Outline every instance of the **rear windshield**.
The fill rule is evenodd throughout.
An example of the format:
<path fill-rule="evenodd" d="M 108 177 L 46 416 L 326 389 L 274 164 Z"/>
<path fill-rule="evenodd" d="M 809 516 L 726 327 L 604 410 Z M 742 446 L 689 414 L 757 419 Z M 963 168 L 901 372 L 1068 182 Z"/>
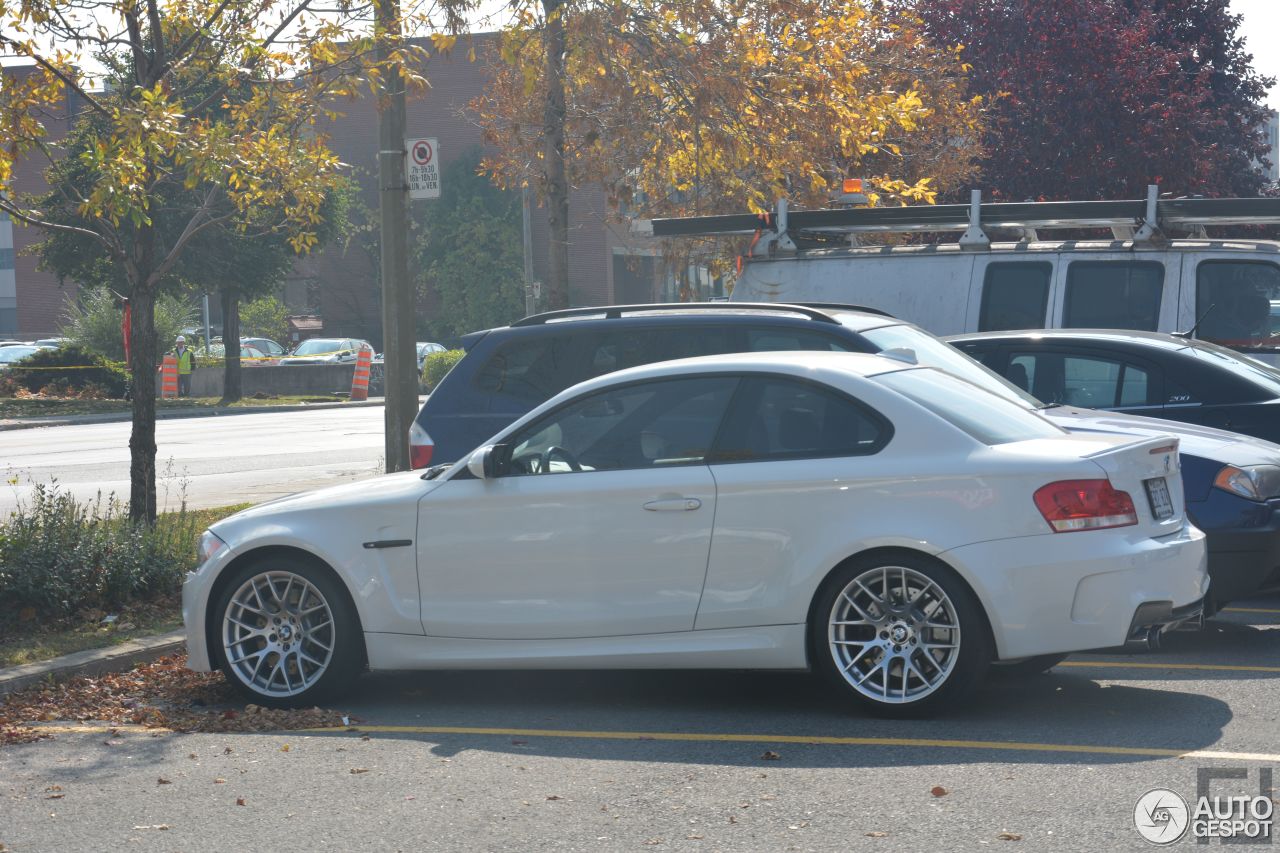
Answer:
<path fill-rule="evenodd" d="M 875 377 L 882 383 L 937 415 L 984 444 L 996 445 L 1040 438 L 1059 438 L 1067 433 L 1031 411 L 1004 398 L 985 391 L 965 381 L 936 370 L 914 369 L 885 374 Z"/>
<path fill-rule="evenodd" d="M 1180 350 L 1220 369 L 1228 370 L 1256 386 L 1261 386 L 1271 397 L 1280 397 L 1280 371 L 1263 362 L 1228 348 L 1205 342 L 1199 342 L 1195 345 L 1190 345 Z"/>
<path fill-rule="evenodd" d="M 895 325 L 866 330 L 860 334 L 881 350 L 904 348 L 914 350 L 919 364 L 940 369 L 1011 401 L 1025 408 L 1035 408 L 1041 405 L 1041 401 L 1027 393 L 985 366 L 943 341 L 915 327 L 907 325 Z"/>

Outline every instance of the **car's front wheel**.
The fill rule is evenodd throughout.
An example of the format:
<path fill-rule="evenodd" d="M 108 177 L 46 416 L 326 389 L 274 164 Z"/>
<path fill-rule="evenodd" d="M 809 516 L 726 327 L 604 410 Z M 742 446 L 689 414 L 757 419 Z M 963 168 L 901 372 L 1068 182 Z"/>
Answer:
<path fill-rule="evenodd" d="M 358 622 L 347 597 L 330 573 L 306 560 L 275 556 L 248 564 L 229 579 L 214 609 L 220 643 L 221 667 L 229 681 L 255 701 L 270 707 L 295 707 L 309 705 L 348 686 L 360 670 L 363 658 Z"/>
<path fill-rule="evenodd" d="M 812 657 L 817 668 L 861 705 L 880 715 L 896 717 L 924 716 L 963 699 L 981 683 L 991 657 L 991 644 L 981 607 L 970 590 L 949 568 L 923 555 L 905 554 L 855 560 L 836 570 L 819 595 L 814 612 Z"/>

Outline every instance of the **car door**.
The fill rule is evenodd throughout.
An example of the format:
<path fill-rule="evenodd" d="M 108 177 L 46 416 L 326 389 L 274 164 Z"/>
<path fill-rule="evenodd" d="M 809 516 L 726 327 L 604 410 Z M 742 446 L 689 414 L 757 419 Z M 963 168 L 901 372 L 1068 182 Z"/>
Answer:
<path fill-rule="evenodd" d="M 498 476 L 481 480 L 459 475 L 424 497 L 419 505 L 418 560 L 424 630 L 432 636 L 505 639 L 573 638 L 691 631 L 704 582 L 716 502 L 715 485 L 705 460 L 737 384 L 735 377 L 706 376 L 654 379 L 594 393 L 572 400 L 502 439 L 511 459 Z"/>
<path fill-rule="evenodd" d="M 883 416 L 862 403 L 827 386 L 781 375 L 745 378 L 717 442 L 710 464 L 717 488 L 716 526 L 705 589 L 695 625 L 700 630 L 795 623 L 795 614 L 786 610 L 795 586 L 819 566 L 826 569 L 833 550 L 847 546 L 848 537 L 864 534 L 868 542 L 888 533 L 885 512 L 893 512 L 878 485 L 902 476 L 901 464 L 881 453 L 893 435 L 893 427 Z M 830 512 L 838 506 L 847 512 L 847 523 L 833 525 Z"/>

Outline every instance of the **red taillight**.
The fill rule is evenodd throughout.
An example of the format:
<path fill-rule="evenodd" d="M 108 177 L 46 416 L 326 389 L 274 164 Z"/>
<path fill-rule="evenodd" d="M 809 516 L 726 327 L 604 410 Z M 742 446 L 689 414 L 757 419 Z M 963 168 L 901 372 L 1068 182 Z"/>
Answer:
<path fill-rule="evenodd" d="M 1034 493 L 1035 505 L 1055 532 L 1068 532 L 1119 527 L 1136 524 L 1138 520 L 1134 504 L 1129 494 L 1115 489 L 1107 479 L 1061 481 L 1045 485 Z"/>
<path fill-rule="evenodd" d="M 411 468 L 416 469 L 424 468 L 430 465 L 434 450 L 434 442 L 422 427 L 415 421 L 408 433 L 410 454 Z"/>

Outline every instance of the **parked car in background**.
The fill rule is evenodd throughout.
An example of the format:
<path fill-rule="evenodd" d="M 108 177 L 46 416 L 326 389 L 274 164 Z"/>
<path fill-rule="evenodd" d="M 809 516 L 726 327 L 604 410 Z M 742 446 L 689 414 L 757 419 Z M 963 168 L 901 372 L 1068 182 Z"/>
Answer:
<path fill-rule="evenodd" d="M 1280 443 L 1280 372 L 1237 351 L 1200 340 L 1157 333 L 1112 330 L 1066 329 L 994 332 L 948 338 L 958 348 L 1045 402 L 1109 410 L 1203 425 L 1245 434 Z"/>
<path fill-rule="evenodd" d="M 469 335 L 462 340 L 467 353 L 427 399 L 409 433 L 414 467 L 461 459 L 487 437 L 573 382 L 617 368 L 696 353 L 798 349 L 891 352 L 949 372 L 1029 410 L 1040 410 L 1058 425 L 1072 431 L 1126 432 L 1148 436 L 1172 435 L 1178 438 L 1187 486 L 1187 512 L 1208 535 L 1212 584 L 1210 612 L 1228 601 L 1280 583 L 1280 485 L 1273 485 L 1268 472 L 1280 472 L 1280 446 L 1234 433 L 1117 413 L 1099 412 L 1047 404 L 926 331 L 881 313 L 832 304 L 825 307 L 720 303 L 697 303 L 672 306 L 641 305 L 538 314 L 510 326 Z"/>
<path fill-rule="evenodd" d="M 191 668 L 221 667 L 229 681 L 263 704 L 306 705 L 351 683 L 362 668 L 650 668 L 815 669 L 855 703 L 885 716 L 915 716 L 953 707 L 980 684 L 989 663 L 1123 644 L 1197 616 L 1206 588 L 1203 534 L 1185 521 L 1175 447 L 1165 438 L 1068 433 L 1033 412 L 944 372 L 883 355 L 770 351 L 646 365 L 590 380 L 546 401 L 434 479 L 408 472 L 277 500 L 216 523 L 202 538 L 200 566 L 184 585 L 183 606 Z"/>
<path fill-rule="evenodd" d="M 243 344 L 240 348 L 241 365 L 245 367 L 261 366 L 278 363 L 275 359 L 270 358 L 261 350 L 255 347 Z M 207 347 L 201 347 L 194 351 L 198 366 L 203 361 L 220 361 L 224 359 L 226 350 L 223 343 L 216 341 Z"/>
<path fill-rule="evenodd" d="M 432 342 L 417 342 L 416 346 L 419 372 L 421 373 L 428 355 L 433 352 L 442 352 L 446 351 L 446 347 L 441 344 Z"/>
<path fill-rule="evenodd" d="M 338 338 L 313 338 L 302 342 L 287 356 L 281 359 L 281 364 L 293 365 L 349 363 L 356 361 L 359 350 L 368 349 L 372 355 L 373 349 L 368 342 L 360 339 Z"/>
<path fill-rule="evenodd" d="M 34 341 L 35 345 L 55 348 L 59 348 L 70 340 L 69 338 L 61 337 L 54 337 Z"/>
<path fill-rule="evenodd" d="M 31 343 L 17 340 L 4 340 L 0 342 L 0 347 L 19 346 L 31 346 Z"/>
<path fill-rule="evenodd" d="M 6 369 L 33 354 L 43 349 L 48 349 L 52 347 L 43 347 L 25 344 L 18 344 L 0 347 L 0 369 Z"/>
<path fill-rule="evenodd" d="M 241 337 L 241 344 L 251 346 L 259 350 L 267 357 L 281 357 L 287 354 L 286 349 L 278 343 L 268 338 L 258 337 Z"/>

